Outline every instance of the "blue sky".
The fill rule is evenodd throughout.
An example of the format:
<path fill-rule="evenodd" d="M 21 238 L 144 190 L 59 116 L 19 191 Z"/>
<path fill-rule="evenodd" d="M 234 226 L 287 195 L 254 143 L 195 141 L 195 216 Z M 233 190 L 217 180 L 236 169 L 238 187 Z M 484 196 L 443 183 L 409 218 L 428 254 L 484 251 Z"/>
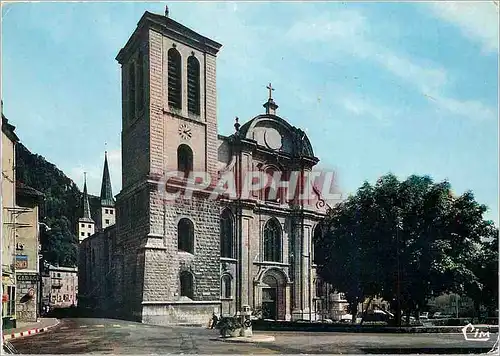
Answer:
<path fill-rule="evenodd" d="M 336 169 L 342 192 L 351 194 L 366 180 L 371 182 L 390 171 L 403 179 L 410 174 L 428 174 L 438 180 L 449 179 L 456 193 L 471 189 L 479 201 L 489 206 L 488 218 L 498 221 L 498 13 L 494 3 L 247 3 L 186 3 L 170 2 L 170 17 L 223 44 L 218 59 L 217 76 L 219 134 L 232 134 L 235 115 L 245 121 L 262 112 L 269 81 L 275 88 L 274 97 L 279 106 L 278 113 L 292 124 L 306 130 L 323 169 Z M 144 10 L 163 14 L 165 3 L 12 3 L 2 5 L 2 96 L 5 114 L 17 128 L 17 133 L 28 148 L 54 163 L 81 186 L 84 171 L 88 171 L 89 191 L 99 193 L 105 142 L 109 153 L 114 193 L 121 189 L 120 150 L 121 111 L 120 68 L 114 58 L 131 34 Z"/>

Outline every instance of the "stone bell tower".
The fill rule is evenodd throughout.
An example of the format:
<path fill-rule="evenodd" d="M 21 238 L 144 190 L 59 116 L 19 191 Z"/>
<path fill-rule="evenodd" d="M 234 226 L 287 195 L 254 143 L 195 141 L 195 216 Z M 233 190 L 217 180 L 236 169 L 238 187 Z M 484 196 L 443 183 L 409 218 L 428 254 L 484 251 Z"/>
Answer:
<path fill-rule="evenodd" d="M 217 162 L 216 73 L 216 56 L 221 45 L 195 32 L 170 18 L 167 10 L 164 15 L 145 12 L 132 35 L 117 57 L 122 69 L 122 191 L 117 197 L 117 244 L 115 253 L 122 269 L 121 287 L 124 293 L 124 310 L 129 310 L 135 318 L 148 323 L 161 324 L 194 323 L 205 324 L 220 304 L 219 203 L 195 194 L 189 199 L 164 200 L 161 189 L 164 175 L 178 170 L 183 178 L 191 171 L 206 172 L 214 177 Z"/>

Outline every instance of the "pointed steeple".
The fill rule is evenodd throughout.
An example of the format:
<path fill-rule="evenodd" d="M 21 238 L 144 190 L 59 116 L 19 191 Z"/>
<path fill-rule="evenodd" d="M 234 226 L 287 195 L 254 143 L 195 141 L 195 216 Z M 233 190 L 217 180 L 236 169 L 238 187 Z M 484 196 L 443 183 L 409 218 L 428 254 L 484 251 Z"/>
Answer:
<path fill-rule="evenodd" d="M 84 182 L 83 201 L 83 217 L 79 220 L 84 221 L 94 222 L 93 221 L 91 215 L 90 206 L 87 189 L 86 178 L 86 171 L 84 174 Z"/>
<path fill-rule="evenodd" d="M 108 165 L 107 156 L 107 151 L 105 151 L 105 157 L 102 182 L 100 198 L 101 202 L 101 206 L 111 207 L 115 207 L 115 202 L 113 198 L 111 182 Z"/>

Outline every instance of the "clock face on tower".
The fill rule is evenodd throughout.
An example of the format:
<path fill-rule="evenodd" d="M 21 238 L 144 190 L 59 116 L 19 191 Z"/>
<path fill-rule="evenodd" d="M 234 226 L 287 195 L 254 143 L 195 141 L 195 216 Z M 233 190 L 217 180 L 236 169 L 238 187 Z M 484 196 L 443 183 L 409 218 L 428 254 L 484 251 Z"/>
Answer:
<path fill-rule="evenodd" d="M 183 140 L 188 140 L 190 139 L 192 135 L 191 130 L 188 126 L 188 125 L 184 123 L 179 126 L 179 134 Z"/>

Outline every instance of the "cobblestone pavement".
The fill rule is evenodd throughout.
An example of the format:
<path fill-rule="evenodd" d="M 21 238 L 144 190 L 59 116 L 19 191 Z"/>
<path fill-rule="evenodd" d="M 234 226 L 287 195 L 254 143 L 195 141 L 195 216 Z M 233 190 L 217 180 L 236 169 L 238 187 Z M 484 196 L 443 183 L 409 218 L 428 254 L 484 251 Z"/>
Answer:
<path fill-rule="evenodd" d="M 460 354 L 485 352 L 490 349 L 497 338 L 497 334 L 493 334 L 488 342 L 473 342 L 464 340 L 462 334 L 398 334 L 334 333 L 280 332 L 255 332 L 255 334 L 273 335 L 277 340 L 272 344 L 236 344 L 219 342 L 217 330 L 187 327 L 163 327 L 118 320 L 104 319 L 80 318 L 81 319 L 62 319 L 60 324 L 48 332 L 26 338 L 13 340 L 12 343 L 18 352 L 33 354 L 69 354 L 88 353 L 111 354 L 164 354 L 168 353 L 201 354 L 272 354 L 285 353 L 289 354 L 310 353 L 385 353 L 389 354 L 402 353 L 449 353 Z"/>

